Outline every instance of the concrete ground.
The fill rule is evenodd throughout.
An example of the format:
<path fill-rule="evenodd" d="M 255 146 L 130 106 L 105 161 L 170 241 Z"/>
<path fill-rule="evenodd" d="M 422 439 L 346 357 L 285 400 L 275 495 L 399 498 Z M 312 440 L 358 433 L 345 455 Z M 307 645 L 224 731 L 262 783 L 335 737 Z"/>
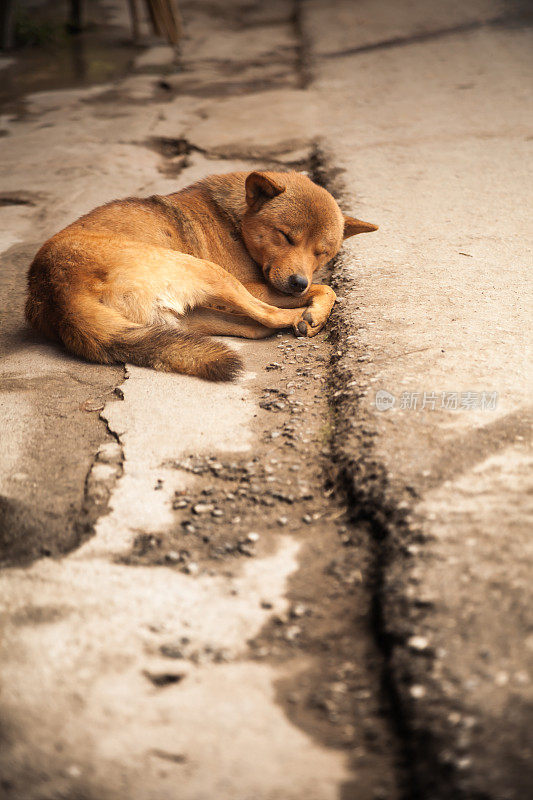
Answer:
<path fill-rule="evenodd" d="M 514 800 L 529 797 L 532 777 L 531 611 L 529 342 L 531 251 L 527 214 L 533 182 L 527 172 L 530 145 L 531 27 L 521 6 L 494 2 L 300 2 L 244 3 L 180 3 L 187 35 L 178 68 L 168 48 L 157 45 L 102 60 L 101 73 L 50 69 L 46 83 L 35 52 L 0 61 L 6 90 L 0 119 L 1 381 L 0 523 L 2 624 L 0 796 L 20 800 L 63 798 L 205 800 L 459 798 Z M 79 215 L 116 196 L 171 192 L 209 173 L 263 167 L 304 169 L 333 192 L 346 210 L 381 226 L 378 233 L 348 242 L 329 276 L 339 296 L 328 331 L 307 342 L 285 334 L 257 343 L 234 340 L 247 366 L 242 381 L 222 387 L 133 367 L 103 367 L 82 363 L 26 331 L 22 317 L 26 269 L 41 241 Z M 112 0 L 97 7 L 111 42 L 126 38 L 125 7 Z M 85 45 L 95 64 L 95 27 Z"/>

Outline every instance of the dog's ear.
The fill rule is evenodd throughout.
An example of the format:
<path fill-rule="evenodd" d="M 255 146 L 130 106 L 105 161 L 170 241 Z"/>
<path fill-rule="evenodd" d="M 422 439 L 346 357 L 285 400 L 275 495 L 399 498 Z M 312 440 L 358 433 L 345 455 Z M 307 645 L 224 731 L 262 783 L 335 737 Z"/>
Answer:
<path fill-rule="evenodd" d="M 246 200 L 247 204 L 251 210 L 258 211 L 265 202 L 280 194 L 285 191 L 285 187 L 278 183 L 266 173 L 258 172 L 251 172 L 247 177 L 245 183 Z"/>
<path fill-rule="evenodd" d="M 357 219 L 352 217 L 345 217 L 344 222 L 344 233 L 343 238 L 345 239 L 357 234 L 368 232 L 372 232 L 378 230 L 378 226 Z"/>

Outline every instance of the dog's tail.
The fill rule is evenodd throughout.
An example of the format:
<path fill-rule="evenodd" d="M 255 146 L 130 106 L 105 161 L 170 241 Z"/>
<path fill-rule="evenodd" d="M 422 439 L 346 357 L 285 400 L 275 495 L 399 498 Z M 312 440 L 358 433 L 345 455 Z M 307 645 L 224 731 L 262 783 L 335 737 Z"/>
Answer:
<path fill-rule="evenodd" d="M 174 372 L 195 376 L 213 381 L 230 381 L 236 378 L 242 369 L 242 362 L 238 355 L 226 345 L 200 334 L 185 332 L 169 324 L 152 324 L 144 326 L 130 322 L 117 311 L 88 297 L 69 304 L 69 312 L 58 313 L 56 308 L 50 316 L 39 302 L 35 303 L 30 294 L 26 306 L 26 317 L 32 326 L 49 336 L 57 336 L 71 352 L 88 360 L 105 364 L 126 362 L 163 371 Z"/>
<path fill-rule="evenodd" d="M 115 362 L 127 362 L 141 366 L 151 367 L 158 370 L 187 374 L 213 381 L 230 381 L 236 378 L 242 369 L 241 359 L 232 349 L 221 343 L 201 334 L 185 332 L 169 325 L 157 324 L 145 327 L 129 328 L 119 333 L 107 346 L 106 351 L 110 359 Z"/>

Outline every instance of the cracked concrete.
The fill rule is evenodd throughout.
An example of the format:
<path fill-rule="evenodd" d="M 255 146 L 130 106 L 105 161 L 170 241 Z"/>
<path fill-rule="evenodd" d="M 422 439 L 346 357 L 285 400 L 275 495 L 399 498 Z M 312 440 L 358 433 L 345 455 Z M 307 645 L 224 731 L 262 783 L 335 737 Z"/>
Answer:
<path fill-rule="evenodd" d="M 411 791 L 423 797 L 526 798 L 531 784 L 531 740 L 526 731 L 531 705 L 531 654 L 528 637 L 531 615 L 528 477 L 530 466 L 529 351 L 531 250 L 526 219 L 531 183 L 525 174 L 530 149 L 526 88 L 531 78 L 531 28 L 485 24 L 507 12 L 497 3 L 440 6 L 412 3 L 408 14 L 395 18 L 388 3 L 372 4 L 369 26 L 351 27 L 349 48 L 345 38 L 348 26 L 330 27 L 324 43 L 325 7 L 312 2 L 307 5 L 315 90 L 328 96 L 330 135 L 323 139 L 323 161 L 341 171 L 330 176 L 330 186 L 344 192 L 347 208 L 356 198 L 350 180 L 357 177 L 357 200 L 367 219 L 380 221 L 380 234 L 360 243 L 358 258 L 342 256 L 336 270 L 337 290 L 345 299 L 336 312 L 337 325 L 355 331 L 347 340 L 340 336 L 334 383 L 348 387 L 338 400 L 338 453 L 355 513 L 372 521 L 376 538 L 376 614 L 398 726 L 414 770 Z M 340 20 L 354 12 L 350 2 L 335 5 Z M 381 46 L 373 40 L 372 26 L 380 21 Z M 391 405 L 379 406 L 379 392 Z M 343 76 L 353 75 L 350 90 Z M 446 403 L 457 392 L 457 405 Z"/>
<path fill-rule="evenodd" d="M 125 559 L 140 534 L 158 536 L 174 528 L 173 498 L 191 489 L 191 477 L 175 469 L 170 463 L 189 454 L 247 453 L 257 446 L 252 424 L 257 407 L 249 388 L 258 378 L 250 372 L 239 385 L 209 386 L 194 380 L 128 367 L 124 383 L 119 369 L 79 365 L 51 344 L 29 340 L 20 330 L 24 267 L 37 243 L 82 212 L 115 196 L 171 191 L 210 172 L 252 167 L 247 158 L 308 158 L 311 139 L 303 116 L 301 129 L 285 134 L 294 97 L 274 92 L 271 100 L 286 106 L 285 118 L 272 123 L 260 149 L 253 149 L 255 117 L 263 104 L 251 96 L 244 117 L 226 123 L 238 106 L 204 98 L 210 68 L 195 63 L 187 67 L 197 84 L 173 86 L 166 95 L 153 75 L 131 76 L 107 86 L 41 92 L 25 98 L 25 116 L 8 118 L 2 188 L 7 192 L 33 192 L 34 206 L 3 206 L 10 237 L 4 243 L 10 268 L 4 345 L 8 353 L 1 366 L 9 394 L 3 418 L 6 445 L 1 460 L 8 503 L 24 497 L 27 525 L 40 526 L 44 501 L 70 506 L 77 522 L 88 497 L 100 504 L 100 520 L 90 519 L 86 533 L 59 544 L 54 530 L 51 547 L 38 536 L 20 553 L 21 522 L 6 518 L 8 563 L 73 550 L 61 560 L 42 558 L 29 567 L 12 566 L 2 574 L 2 708 L 5 722 L 2 789 L 11 798 L 50 798 L 73 791 L 97 798 L 175 798 L 178 780 L 180 798 L 305 797 L 332 800 L 355 776 L 343 747 L 326 748 L 289 719 L 277 695 L 277 684 L 293 679 L 311 664 L 307 655 L 272 663 L 248 647 L 272 618 L 288 616 L 287 581 L 297 568 L 301 544 L 288 533 L 273 533 L 260 556 L 237 567 L 193 571 L 194 564 L 170 566 L 133 566 Z M 247 43 L 244 87 L 260 71 L 265 86 L 272 78 L 262 35 L 250 37 L 245 30 L 234 36 Z M 191 141 L 193 148 L 169 168 L 169 159 L 147 145 L 160 136 Z M 202 657 L 170 660 L 161 650 L 185 641 Z M 59 492 L 50 491 L 51 459 L 41 454 L 54 441 Z M 200 57 L 204 23 L 190 29 L 196 58 Z M 54 434 L 38 425 L 52 401 Z M 64 484 L 70 456 L 77 463 L 69 490 Z M 58 402 L 66 397 L 65 430 L 61 429 Z M 287 46 L 292 47 L 292 22 L 284 13 Z M 374 780 L 364 777 L 365 796 L 372 797 Z M 31 374 L 43 376 L 31 393 L 28 381 Z M 287 62 L 286 46 L 277 49 L 281 62 Z M 39 682 L 33 679 L 36 664 L 43 664 Z M 27 504 L 29 480 L 34 488 L 33 502 Z M 21 145 L 28 155 L 23 164 L 17 157 Z M 57 520 L 65 522 L 64 510 L 57 506 Z M 32 429 L 33 448 L 23 432 Z M 27 476 L 14 490 L 17 475 Z M 37 470 L 38 458 L 49 474 Z M 112 391 L 120 383 L 120 397 Z"/>
<path fill-rule="evenodd" d="M 527 198 L 529 30 L 511 26 L 517 8 L 486 0 L 473 3 L 297 2 L 182 4 L 187 33 L 178 72 L 169 48 L 153 47 L 137 56 L 130 72 L 118 63 L 97 86 L 48 85 L 11 97 L 0 123 L 1 340 L 0 543 L 6 568 L 2 574 L 2 790 L 7 798 L 45 800 L 76 792 L 85 798 L 356 798 L 526 798 L 530 776 L 530 574 L 527 491 L 530 457 L 525 397 L 528 308 Z M 302 351 L 290 340 L 231 344 L 241 349 L 248 371 L 239 385 L 209 386 L 182 376 L 84 364 L 26 333 L 21 325 L 25 270 L 40 242 L 78 215 L 117 196 L 170 192 L 212 172 L 283 164 L 310 170 L 342 199 L 346 209 L 381 225 L 379 234 L 348 245 L 333 271 L 339 297 L 328 343 Z M 269 466 L 259 490 L 223 501 L 237 507 L 231 518 L 187 518 L 192 501 L 214 490 L 206 476 L 175 467 L 188 456 Z M 498 392 L 494 409 L 399 408 L 402 394 L 438 391 Z M 349 515 L 318 465 L 330 436 L 350 511 Z M 283 481 L 307 497 L 302 481 L 312 483 L 311 498 L 278 510 L 266 479 Z M 265 391 L 283 391 L 287 408 L 276 417 L 263 407 Z M 117 31 L 125 22 L 125 9 L 112 1 L 104 5 Z M 378 388 L 394 394 L 395 405 L 384 413 L 375 407 Z"/>
<path fill-rule="evenodd" d="M 248 563 L 239 576 L 190 578 L 171 569 L 133 568 L 112 562 L 117 543 L 108 536 L 109 527 L 123 528 L 120 505 L 102 521 L 95 538 L 60 563 L 44 560 L 24 572 L 11 570 L 2 577 L 3 614 L 13 621 L 3 626 L 3 652 L 3 718 L 28 732 L 20 743 L 7 736 L 8 761 L 3 764 L 3 779 L 13 783 L 12 797 L 54 797 L 69 786 L 102 797 L 175 797 L 175 780 L 181 781 L 180 797 L 242 797 L 283 790 L 286 773 L 294 782 L 294 797 L 334 798 L 333 785 L 347 775 L 341 757 L 321 751 L 284 719 L 282 710 L 273 703 L 273 683 L 284 671 L 241 661 L 247 640 L 257 632 L 272 611 L 261 609 L 260 600 L 267 596 L 278 614 L 285 609 L 284 591 L 287 575 L 296 568 L 296 544 L 284 538 L 272 556 Z M 158 654 L 160 644 L 188 637 L 198 647 L 223 648 L 226 663 L 195 666 L 180 661 L 178 674 L 187 676 L 182 685 L 156 690 L 142 673 L 172 675 L 176 668 Z M 38 625 L 20 627 L 17 620 L 36 604 L 39 609 L 58 608 L 57 614 Z M 152 753 L 155 749 L 184 755 L 185 766 L 164 769 Z M 250 761 L 260 761 L 271 776 L 248 769 Z M 37 684 L 32 679 L 36 663 L 47 664 Z M 32 756 L 20 791 L 16 791 L 28 754 Z M 218 770 L 206 769 L 217 751 L 220 757 Z M 254 727 L 241 725 L 249 713 L 253 709 Z M 279 769 L 290 758 L 290 768 Z"/>

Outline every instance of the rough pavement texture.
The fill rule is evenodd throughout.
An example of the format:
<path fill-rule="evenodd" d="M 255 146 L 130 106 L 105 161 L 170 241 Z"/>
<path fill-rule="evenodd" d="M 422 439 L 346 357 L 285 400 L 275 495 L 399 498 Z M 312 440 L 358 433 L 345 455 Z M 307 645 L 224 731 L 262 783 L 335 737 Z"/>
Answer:
<path fill-rule="evenodd" d="M 306 2 L 181 4 L 187 35 L 178 72 L 167 47 L 155 46 L 139 54 L 132 70 L 107 84 L 46 91 L 10 100 L 1 118 L 2 361 L 1 365 L 0 544 L 7 567 L 2 575 L 2 784 L 6 798 L 208 798 L 483 798 L 509 800 L 529 796 L 531 753 L 531 574 L 528 532 L 527 305 L 531 252 L 526 245 L 528 118 L 531 29 L 517 22 L 521 8 L 493 2 L 460 3 Z M 185 377 L 83 364 L 28 334 L 21 324 L 25 269 L 40 241 L 78 215 L 116 196 L 169 192 L 211 172 L 281 165 L 309 170 L 341 199 L 347 210 L 380 225 L 380 233 L 350 241 L 333 269 L 339 299 L 328 334 L 308 343 L 287 336 L 257 343 L 235 342 L 249 370 L 236 386 L 210 386 Z M 125 9 L 117 2 L 101 4 L 116 35 L 124 36 Z M 56 85 L 73 86 L 68 74 Z"/>
<path fill-rule="evenodd" d="M 309 161 L 314 145 L 302 112 L 301 127 L 287 136 L 297 102 L 302 103 L 292 9 L 280 4 L 268 10 L 279 45 L 265 41 L 261 8 L 243 27 L 240 10 L 222 5 L 190 9 L 189 41 L 184 44 L 183 73 L 167 74 L 169 51 L 156 47 L 139 58 L 139 72 L 105 86 L 42 92 L 24 99 L 23 110 L 4 118 L 4 245 L 8 308 L 2 368 L 7 391 L 3 414 L 2 491 L 6 498 L 4 557 L 9 567 L 2 573 L 2 792 L 9 798 L 170 798 L 309 798 L 319 800 L 352 795 L 396 798 L 401 770 L 379 683 L 381 658 L 368 629 L 368 599 L 363 576 L 367 537 L 354 534 L 330 488 L 324 493 L 329 434 L 326 386 L 327 343 L 301 343 L 290 335 L 257 345 L 238 341 L 249 370 L 239 384 L 220 386 L 128 367 L 126 371 L 76 363 L 57 348 L 23 333 L 21 314 L 26 266 L 40 241 L 74 217 L 114 196 L 172 191 L 212 172 Z M 255 118 L 267 97 L 281 112 L 258 143 Z M 54 530 L 44 513 L 49 507 L 64 530 Z M 287 75 L 287 95 L 279 94 L 280 71 Z M 213 73 L 229 76 L 214 88 Z M 64 413 L 65 427 L 52 427 Z M 244 93 L 236 106 L 234 92 Z"/>
<path fill-rule="evenodd" d="M 332 188 L 345 188 L 346 205 L 356 203 L 364 218 L 380 223 L 380 233 L 359 243 L 357 259 L 342 255 L 336 267 L 337 292 L 345 298 L 335 317 L 339 348 L 334 385 L 349 387 L 338 399 L 337 453 L 356 513 L 372 521 L 378 543 L 375 614 L 389 668 L 389 684 L 407 754 L 414 762 L 413 790 L 431 797 L 527 797 L 532 784 L 531 689 L 531 430 L 529 342 L 532 252 L 527 217 L 531 203 L 530 144 L 531 28 L 518 28 L 497 4 L 411 4 L 407 13 L 396 16 L 390 3 L 357 4 L 361 15 L 373 21 L 367 26 L 350 25 L 354 4 L 338 2 L 335 7 L 345 26 L 327 26 L 330 10 L 314 2 L 305 4 L 305 35 L 310 47 L 314 90 L 328 98 L 329 130 L 323 141 L 323 162 Z M 376 40 L 373 26 L 378 24 L 383 47 Z"/>

